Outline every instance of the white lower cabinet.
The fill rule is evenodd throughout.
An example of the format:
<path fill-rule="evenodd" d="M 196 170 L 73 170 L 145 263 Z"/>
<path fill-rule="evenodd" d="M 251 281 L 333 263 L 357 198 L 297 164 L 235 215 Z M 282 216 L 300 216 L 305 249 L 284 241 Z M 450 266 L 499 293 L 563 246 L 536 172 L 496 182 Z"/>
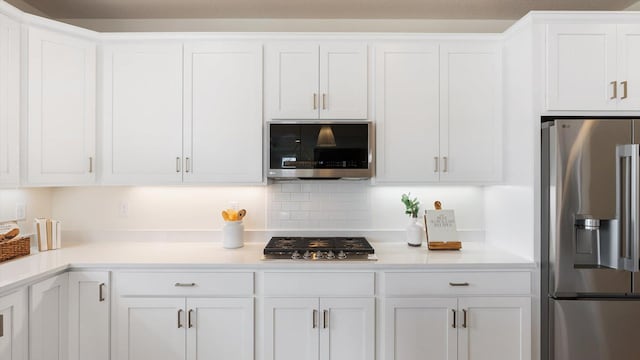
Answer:
<path fill-rule="evenodd" d="M 398 298 L 386 299 L 384 335 L 386 360 L 416 360 L 420 359 L 465 360 L 527 360 L 531 358 L 530 335 L 531 318 L 530 309 L 530 297 L 474 297 L 472 298 Z"/>
<path fill-rule="evenodd" d="M 31 293 L 29 309 L 29 343 L 31 360 L 67 360 L 68 308 L 68 285 L 69 273 L 64 273 L 42 281 L 31 286 Z"/>
<path fill-rule="evenodd" d="M 385 293 L 382 330 L 384 360 L 416 360 L 421 359 L 464 360 L 531 360 L 531 300 L 532 284 L 530 271 L 514 271 L 402 272 L 389 272 L 384 274 L 383 286 Z"/>
<path fill-rule="evenodd" d="M 110 279 L 109 272 L 97 272 L 75 271 L 69 273 L 69 341 L 68 360 L 109 360 L 109 331 L 110 327 L 109 318 L 110 303 L 109 290 Z"/>
<path fill-rule="evenodd" d="M 23 289 L 14 293 L 0 297 L 0 359 L 5 360 L 26 360 L 28 355 L 28 316 L 27 312 L 28 302 L 28 293 L 26 289 Z"/>
<path fill-rule="evenodd" d="M 253 272 L 124 272 L 114 274 L 112 329 L 112 359 L 123 360 L 250 360 L 254 358 L 254 323 Z"/>
<path fill-rule="evenodd" d="M 253 359 L 253 298 L 219 299 L 196 298 L 192 299 L 176 298 L 135 297 L 135 298 L 120 298 L 117 313 L 118 321 L 116 358 L 120 360 L 132 360 L 227 359 L 248 360 Z"/>
<path fill-rule="evenodd" d="M 264 302 L 265 313 L 264 328 L 265 360 L 365 360 L 374 358 L 375 302 L 373 298 L 266 298 Z"/>

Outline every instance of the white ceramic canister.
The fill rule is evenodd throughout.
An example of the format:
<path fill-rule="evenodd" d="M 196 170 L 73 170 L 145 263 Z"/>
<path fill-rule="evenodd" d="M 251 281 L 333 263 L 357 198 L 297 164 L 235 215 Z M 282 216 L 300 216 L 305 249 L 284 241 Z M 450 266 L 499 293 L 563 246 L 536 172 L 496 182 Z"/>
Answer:
<path fill-rule="evenodd" d="M 223 247 L 231 249 L 243 247 L 244 243 L 244 226 L 242 221 L 226 221 L 223 230 Z"/>

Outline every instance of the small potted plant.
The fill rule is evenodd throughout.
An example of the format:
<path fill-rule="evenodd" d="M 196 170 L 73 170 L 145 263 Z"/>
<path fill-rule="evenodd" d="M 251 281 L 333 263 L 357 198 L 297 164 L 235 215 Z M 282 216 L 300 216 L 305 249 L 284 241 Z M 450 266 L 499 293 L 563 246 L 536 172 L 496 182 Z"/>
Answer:
<path fill-rule="evenodd" d="M 410 193 L 406 194 L 402 194 L 401 200 L 405 207 L 405 213 L 411 216 L 411 220 L 406 229 L 406 236 L 408 245 L 417 247 L 421 246 L 422 242 L 422 227 L 418 223 L 418 215 L 420 204 L 417 198 L 410 199 Z"/>

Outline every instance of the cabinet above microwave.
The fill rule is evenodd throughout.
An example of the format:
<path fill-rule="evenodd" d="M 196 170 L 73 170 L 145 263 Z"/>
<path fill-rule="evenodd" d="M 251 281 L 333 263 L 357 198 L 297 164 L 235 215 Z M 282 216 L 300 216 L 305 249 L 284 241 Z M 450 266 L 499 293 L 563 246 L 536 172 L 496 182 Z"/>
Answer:
<path fill-rule="evenodd" d="M 268 122 L 269 152 L 267 178 L 312 178 L 325 179 L 348 178 L 370 178 L 373 174 L 373 127 L 371 122 L 312 122 Z"/>

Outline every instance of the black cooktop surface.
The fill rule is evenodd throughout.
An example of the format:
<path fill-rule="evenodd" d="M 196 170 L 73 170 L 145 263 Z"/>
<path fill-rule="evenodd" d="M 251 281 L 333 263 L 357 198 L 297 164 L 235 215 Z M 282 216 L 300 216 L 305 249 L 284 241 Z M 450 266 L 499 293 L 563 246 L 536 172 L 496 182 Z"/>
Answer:
<path fill-rule="evenodd" d="M 282 255 L 291 254 L 297 251 L 301 253 L 308 251 L 313 252 L 322 251 L 326 252 L 331 251 L 337 253 L 342 251 L 346 254 L 355 255 L 361 255 L 374 254 L 374 250 L 370 243 L 363 237 L 272 237 L 262 252 L 266 255 Z"/>

